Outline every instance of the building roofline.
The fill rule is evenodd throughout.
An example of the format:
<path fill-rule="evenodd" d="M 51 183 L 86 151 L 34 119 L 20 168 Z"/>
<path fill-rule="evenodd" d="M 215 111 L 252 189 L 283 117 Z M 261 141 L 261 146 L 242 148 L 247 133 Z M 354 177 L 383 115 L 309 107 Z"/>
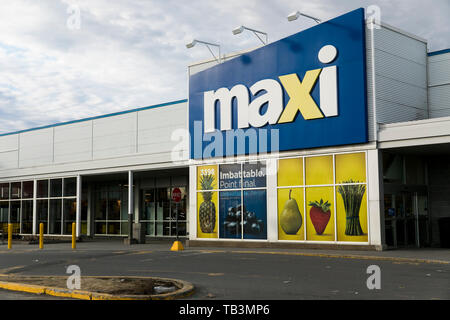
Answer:
<path fill-rule="evenodd" d="M 450 48 L 446 49 L 444 49 L 436 51 L 430 52 L 429 51 L 428 56 L 440 55 L 441 54 L 450 53 Z"/>
<path fill-rule="evenodd" d="M 145 110 L 163 107 L 188 102 L 187 98 L 182 100 L 179 100 L 160 104 L 144 107 L 127 110 L 108 114 L 102 115 L 86 118 L 75 120 L 64 122 L 43 126 L 12 132 L 0 134 L 0 137 L 23 133 L 33 131 L 50 128 L 77 123 L 94 120 L 121 115 Z"/>

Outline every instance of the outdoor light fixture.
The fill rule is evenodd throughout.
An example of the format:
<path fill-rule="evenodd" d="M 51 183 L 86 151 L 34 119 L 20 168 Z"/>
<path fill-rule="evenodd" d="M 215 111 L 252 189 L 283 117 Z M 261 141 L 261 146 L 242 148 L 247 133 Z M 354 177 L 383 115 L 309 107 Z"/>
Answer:
<path fill-rule="evenodd" d="M 265 46 L 268 42 L 268 34 L 264 32 L 249 28 L 244 26 L 240 26 L 232 30 L 233 35 L 237 35 L 242 33 L 245 30 L 252 31 Z M 265 37 L 265 41 L 261 38 L 258 34 L 264 35 Z"/>
<path fill-rule="evenodd" d="M 312 16 L 299 12 L 301 11 L 297 11 L 292 13 L 287 17 L 288 21 L 292 21 L 296 20 L 301 16 L 303 16 L 313 20 L 318 24 L 321 23 L 321 20 Z"/>
<path fill-rule="evenodd" d="M 193 39 L 190 43 L 186 44 L 186 47 L 189 49 L 193 48 L 197 43 L 204 44 L 208 49 L 218 63 L 221 63 L 221 52 L 220 45 L 207 42 L 199 40 Z M 218 59 L 215 55 L 211 49 L 210 46 L 213 46 L 218 47 L 219 54 Z"/>

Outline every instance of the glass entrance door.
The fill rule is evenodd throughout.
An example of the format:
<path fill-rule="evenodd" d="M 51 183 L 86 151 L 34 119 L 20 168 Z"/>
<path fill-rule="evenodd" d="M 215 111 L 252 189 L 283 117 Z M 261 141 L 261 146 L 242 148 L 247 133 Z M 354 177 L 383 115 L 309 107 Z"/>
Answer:
<path fill-rule="evenodd" d="M 407 192 L 403 191 L 394 193 L 386 194 L 384 199 L 385 211 L 385 226 L 386 244 L 390 247 L 396 248 L 401 247 L 422 247 L 429 244 L 428 203 L 427 195 L 421 192 Z"/>

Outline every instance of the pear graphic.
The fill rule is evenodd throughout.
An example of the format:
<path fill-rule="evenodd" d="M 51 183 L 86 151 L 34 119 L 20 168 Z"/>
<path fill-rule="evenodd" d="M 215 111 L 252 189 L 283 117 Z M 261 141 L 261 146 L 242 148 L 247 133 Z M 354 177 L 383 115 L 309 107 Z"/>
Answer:
<path fill-rule="evenodd" d="M 289 193 L 289 200 L 286 201 L 285 205 L 280 217 L 280 225 L 284 232 L 288 235 L 296 235 L 302 225 L 302 217 L 297 203 L 295 199 L 291 198 L 292 189 Z"/>

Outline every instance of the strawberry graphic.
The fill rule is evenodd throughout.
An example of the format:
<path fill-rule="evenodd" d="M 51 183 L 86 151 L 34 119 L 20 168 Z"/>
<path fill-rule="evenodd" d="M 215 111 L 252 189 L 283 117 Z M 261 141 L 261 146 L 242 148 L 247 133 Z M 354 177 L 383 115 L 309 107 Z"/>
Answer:
<path fill-rule="evenodd" d="M 311 205 L 310 214 L 311 221 L 315 229 L 317 234 L 320 235 L 324 232 L 329 221 L 331 216 L 331 212 L 330 210 L 331 204 L 327 201 L 324 203 L 322 198 L 319 203 L 318 201 L 308 203 L 310 207 Z"/>

